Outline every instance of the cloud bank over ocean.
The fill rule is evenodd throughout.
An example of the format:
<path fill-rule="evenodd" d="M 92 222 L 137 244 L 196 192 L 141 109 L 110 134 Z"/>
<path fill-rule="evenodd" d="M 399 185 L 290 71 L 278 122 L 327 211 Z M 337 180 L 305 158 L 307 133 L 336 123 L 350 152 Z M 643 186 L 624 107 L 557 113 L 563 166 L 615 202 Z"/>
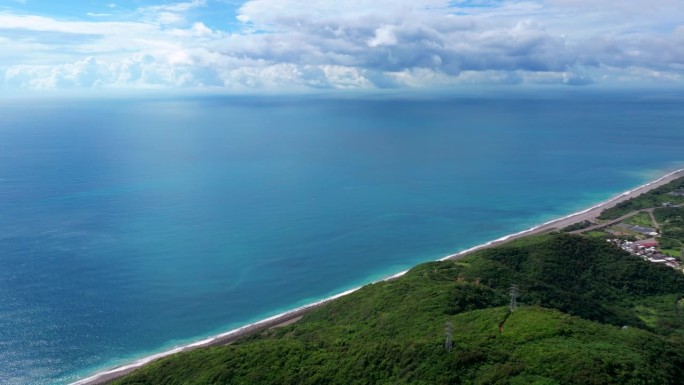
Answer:
<path fill-rule="evenodd" d="M 0 89 L 45 89 L 109 87 L 126 88 L 214 88 L 234 90 L 285 90 L 318 88 L 369 89 L 405 87 L 425 88 L 489 84 L 562 84 L 566 85 L 679 84 L 684 78 L 684 3 L 680 0 L 624 1 L 552 0 L 503 1 L 491 0 L 361 0 L 350 2 L 327 0 L 195 0 L 183 2 L 141 1 L 103 2 L 99 5 L 66 0 L 58 5 L 36 0 L 11 1 L 0 7 Z"/>

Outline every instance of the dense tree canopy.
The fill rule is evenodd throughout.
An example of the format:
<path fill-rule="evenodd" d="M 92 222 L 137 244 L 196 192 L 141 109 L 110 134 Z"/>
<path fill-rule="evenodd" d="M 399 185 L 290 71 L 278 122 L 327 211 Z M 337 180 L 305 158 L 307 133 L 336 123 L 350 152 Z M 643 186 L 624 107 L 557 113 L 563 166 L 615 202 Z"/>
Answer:
<path fill-rule="evenodd" d="M 684 294 L 684 275 L 672 269 L 647 263 L 601 240 L 562 234 L 526 238 L 498 247 L 478 252 L 462 260 L 426 263 L 418 266 L 400 279 L 371 285 L 313 311 L 295 324 L 258 333 L 227 346 L 196 350 L 161 360 L 115 382 L 119 385 L 165 384 L 581 384 L 679 384 L 684 376 L 684 322 L 677 303 Z M 514 283 L 519 287 L 519 308 L 512 313 L 508 310 L 509 290 Z M 453 332 L 453 350 L 445 349 L 445 326 L 448 322 Z"/>

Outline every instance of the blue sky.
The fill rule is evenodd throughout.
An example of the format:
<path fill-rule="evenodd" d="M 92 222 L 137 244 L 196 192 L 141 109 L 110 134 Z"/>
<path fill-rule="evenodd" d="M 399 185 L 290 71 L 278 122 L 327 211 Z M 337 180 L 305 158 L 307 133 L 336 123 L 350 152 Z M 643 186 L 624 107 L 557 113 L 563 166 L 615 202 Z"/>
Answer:
<path fill-rule="evenodd" d="M 242 91 L 251 90 L 372 89 L 455 89 L 482 85 L 533 86 L 556 85 L 606 87 L 645 85 L 678 86 L 684 84 L 684 0 L 633 0 L 611 1 L 579 0 L 359 0 L 351 1 L 327 0 L 108 0 L 104 1 L 0 0 L 0 90 L 35 89 L 200 89 Z"/>

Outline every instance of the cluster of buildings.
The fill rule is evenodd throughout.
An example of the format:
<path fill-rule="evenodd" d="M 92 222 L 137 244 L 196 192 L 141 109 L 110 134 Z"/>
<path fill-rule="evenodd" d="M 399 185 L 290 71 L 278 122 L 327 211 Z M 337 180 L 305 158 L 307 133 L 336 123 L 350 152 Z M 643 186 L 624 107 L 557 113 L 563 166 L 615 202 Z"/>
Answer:
<path fill-rule="evenodd" d="M 639 241 L 630 241 L 619 239 L 608 239 L 607 241 L 614 244 L 633 255 L 637 255 L 650 262 L 659 264 L 663 264 L 669 267 L 677 269 L 681 268 L 679 261 L 676 258 L 666 255 L 660 253 L 658 248 L 659 246 L 658 242 L 652 239 Z"/>

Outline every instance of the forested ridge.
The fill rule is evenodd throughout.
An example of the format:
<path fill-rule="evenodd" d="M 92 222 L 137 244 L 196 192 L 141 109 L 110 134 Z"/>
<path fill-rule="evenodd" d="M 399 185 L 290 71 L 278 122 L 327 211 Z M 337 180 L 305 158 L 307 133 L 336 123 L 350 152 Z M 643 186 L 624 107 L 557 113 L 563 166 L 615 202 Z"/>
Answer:
<path fill-rule="evenodd" d="M 116 382 L 120 385 L 165 384 L 588 384 L 681 384 L 684 377 L 684 318 L 681 300 L 684 296 L 684 275 L 675 270 L 643 261 L 602 240 L 564 234 L 552 234 L 525 238 L 499 247 L 479 251 L 462 260 L 425 263 L 414 268 L 399 279 L 373 284 L 312 311 L 295 324 L 254 334 L 230 345 L 191 351 L 160 360 Z M 517 287 L 516 305 L 511 312 L 511 287 Z"/>

